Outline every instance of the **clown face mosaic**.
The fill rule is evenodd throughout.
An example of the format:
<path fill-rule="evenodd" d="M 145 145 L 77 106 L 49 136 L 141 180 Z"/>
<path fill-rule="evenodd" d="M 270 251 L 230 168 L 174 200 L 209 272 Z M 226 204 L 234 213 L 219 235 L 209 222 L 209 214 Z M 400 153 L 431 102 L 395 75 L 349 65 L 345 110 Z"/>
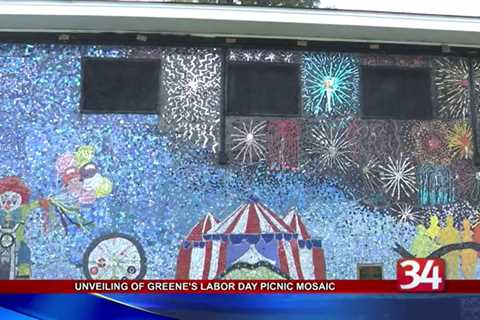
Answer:
<path fill-rule="evenodd" d="M 11 191 L 7 191 L 0 195 L 0 207 L 6 212 L 10 212 L 15 210 L 19 208 L 22 202 L 22 198 L 20 194 Z"/>
<path fill-rule="evenodd" d="M 480 174 L 473 164 L 473 133 L 468 117 L 472 104 L 470 93 L 478 88 L 478 62 L 473 64 L 474 76 L 470 77 L 467 60 L 462 58 L 415 56 L 398 56 L 255 49 L 179 48 L 76 45 L 38 45 L 0 44 L 0 88 L 6 88 L 6 93 L 0 92 L 0 224 L 4 229 L 23 228 L 13 239 L 3 237 L 0 243 L 7 253 L 1 256 L 0 277 L 45 279 L 106 278 L 275 279 L 355 279 L 358 265 L 382 265 L 384 278 L 395 278 L 395 263 L 400 257 L 398 246 L 417 256 L 426 256 L 436 249 L 455 242 L 480 242 Z M 158 115 L 132 114 L 83 114 L 79 113 L 82 57 L 161 59 L 161 104 Z M 300 65 L 299 83 L 302 88 L 301 112 L 294 116 L 244 117 L 223 115 L 224 62 L 240 63 L 291 63 Z M 409 68 L 431 68 L 434 121 L 379 119 L 361 119 L 361 70 L 364 65 Z M 477 256 L 459 251 L 449 254 L 449 266 L 459 266 L 450 278 L 477 278 Z M 227 156 L 227 163 L 219 165 L 216 160 L 221 147 Z"/>

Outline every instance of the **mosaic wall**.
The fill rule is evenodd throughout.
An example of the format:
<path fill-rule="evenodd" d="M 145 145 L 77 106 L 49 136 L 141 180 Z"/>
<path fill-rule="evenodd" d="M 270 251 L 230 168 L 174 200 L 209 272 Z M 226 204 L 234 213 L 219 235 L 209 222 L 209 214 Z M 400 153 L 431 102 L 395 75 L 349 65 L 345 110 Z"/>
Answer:
<path fill-rule="evenodd" d="M 469 122 L 471 90 L 480 88 L 479 76 L 470 87 L 468 63 L 461 58 L 384 56 L 256 50 L 236 50 L 225 53 L 228 61 L 257 61 L 300 64 L 303 102 L 301 115 L 295 118 L 227 117 L 225 143 L 229 160 L 227 165 L 218 165 L 216 159 L 219 148 L 222 83 L 222 51 L 213 49 L 174 49 L 123 47 L 0 44 L 0 218 L 4 232 L 14 236 L 0 239 L 0 275 L 9 278 L 10 255 L 16 256 L 14 277 L 49 278 L 171 278 L 175 277 L 276 278 L 311 278 L 356 279 L 358 264 L 381 264 L 385 278 L 395 278 L 395 262 L 403 255 L 429 256 L 447 244 L 458 243 L 458 250 L 443 253 L 451 278 L 478 278 L 476 241 L 480 241 L 479 216 L 480 176 L 472 165 L 472 133 Z M 121 57 L 162 59 L 161 115 L 79 114 L 81 58 L 86 57 Z M 435 121 L 361 120 L 359 70 L 361 65 L 428 66 L 432 68 Z M 474 64 L 475 77 L 480 75 L 480 64 Z M 110 257 L 104 252 L 115 252 L 120 256 Z M 203 262 L 199 270 L 190 267 Z"/>

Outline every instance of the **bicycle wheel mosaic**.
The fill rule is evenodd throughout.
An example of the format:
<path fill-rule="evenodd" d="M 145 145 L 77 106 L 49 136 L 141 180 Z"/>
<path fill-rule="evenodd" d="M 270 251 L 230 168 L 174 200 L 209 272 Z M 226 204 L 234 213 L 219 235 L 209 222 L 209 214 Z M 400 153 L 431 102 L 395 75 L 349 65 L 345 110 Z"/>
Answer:
<path fill-rule="evenodd" d="M 414 57 L 290 51 L 197 49 L 164 49 L 156 47 L 127 47 L 0 44 L 0 219 L 1 223 L 0 278 L 70 279 L 75 278 L 194 278 L 355 279 L 359 265 L 380 265 L 385 278 L 395 278 L 395 262 L 403 255 L 427 256 L 441 254 L 447 260 L 450 278 L 479 278 L 476 244 L 480 242 L 479 214 L 480 176 L 472 164 L 473 148 L 469 118 L 472 90 L 478 89 L 479 64 L 473 64 L 473 88 L 467 63 L 461 58 Z M 83 114 L 79 113 L 81 73 L 81 57 L 96 57 L 161 59 L 162 95 L 159 115 L 123 114 Z M 228 116 L 222 129 L 223 64 L 230 61 L 241 63 L 279 63 L 300 65 L 302 105 L 298 116 L 285 118 Z M 378 65 L 431 68 L 435 121 L 361 120 L 360 73 L 362 65 Z M 228 161 L 226 165 L 218 164 L 217 157 L 223 140 Z M 453 251 L 443 252 L 442 246 L 458 244 Z M 111 248 L 108 255 L 102 254 L 103 247 Z"/>

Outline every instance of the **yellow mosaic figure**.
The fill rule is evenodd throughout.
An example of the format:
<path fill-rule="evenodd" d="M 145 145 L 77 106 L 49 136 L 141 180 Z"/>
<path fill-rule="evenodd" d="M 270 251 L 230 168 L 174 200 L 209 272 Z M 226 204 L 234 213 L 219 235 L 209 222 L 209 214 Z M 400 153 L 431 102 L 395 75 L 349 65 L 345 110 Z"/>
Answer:
<path fill-rule="evenodd" d="M 454 220 L 452 215 L 448 215 L 446 221 L 446 227 L 440 230 L 438 240 L 439 238 L 439 243 L 443 246 L 460 242 L 460 237 L 459 232 L 455 229 L 454 225 Z M 446 266 L 447 279 L 456 279 L 460 278 L 459 271 L 459 259 L 460 255 L 459 251 L 453 251 L 441 257 L 445 260 Z"/>
<path fill-rule="evenodd" d="M 427 234 L 427 229 L 422 225 L 418 225 L 416 229 L 416 235 L 414 239 L 410 248 L 410 252 L 417 257 L 422 258 L 426 257 L 434 251 L 439 248 L 438 244 L 430 237 Z"/>
<path fill-rule="evenodd" d="M 426 235 L 428 236 L 433 240 L 435 240 L 438 236 L 440 231 L 439 220 L 437 216 L 433 215 L 430 218 L 430 224 L 427 230 L 426 231 Z"/>
<path fill-rule="evenodd" d="M 461 255 L 461 266 L 464 278 L 469 279 L 473 279 L 475 275 L 477 266 L 477 251 L 470 249 L 461 250 L 460 257 Z M 473 233 L 470 223 L 468 219 L 463 219 L 463 223 L 462 242 L 471 242 L 473 237 Z"/>

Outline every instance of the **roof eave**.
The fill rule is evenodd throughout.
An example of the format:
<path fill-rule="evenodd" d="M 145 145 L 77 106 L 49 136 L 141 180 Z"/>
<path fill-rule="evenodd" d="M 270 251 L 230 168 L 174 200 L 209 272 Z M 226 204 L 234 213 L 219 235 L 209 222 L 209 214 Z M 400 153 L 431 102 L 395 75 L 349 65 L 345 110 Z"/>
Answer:
<path fill-rule="evenodd" d="M 445 45 L 461 47 L 480 47 L 480 18 L 467 17 L 349 11 L 249 7 L 210 5 L 160 3 L 72 2 L 38 1 L 33 2 L 17 1 L 0 1 L 0 32 L 62 32 L 73 33 L 80 32 L 97 33 L 104 32 L 127 33 L 156 33 L 213 37 L 231 37 L 288 39 L 326 41 L 397 43 L 428 45 Z"/>

